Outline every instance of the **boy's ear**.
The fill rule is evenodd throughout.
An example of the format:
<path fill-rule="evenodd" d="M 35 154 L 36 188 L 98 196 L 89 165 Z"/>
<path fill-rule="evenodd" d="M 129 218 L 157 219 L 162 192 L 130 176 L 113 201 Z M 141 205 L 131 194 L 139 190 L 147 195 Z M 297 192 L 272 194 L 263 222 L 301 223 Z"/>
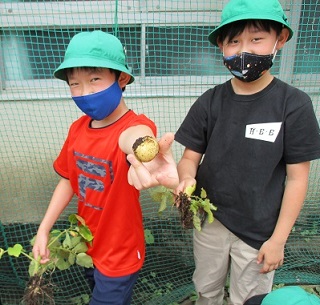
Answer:
<path fill-rule="evenodd" d="M 217 44 L 221 52 L 223 52 L 223 42 L 222 42 L 219 40 L 217 40 Z"/>
<path fill-rule="evenodd" d="M 124 88 L 128 83 L 130 81 L 131 77 L 130 75 L 124 72 L 121 72 L 120 76 L 119 77 L 118 81 L 120 88 Z"/>
<path fill-rule="evenodd" d="M 276 49 L 279 50 L 283 47 L 285 43 L 286 43 L 289 36 L 289 30 L 285 27 L 284 27 L 281 32 L 279 36 L 278 37 L 278 41 Z"/>

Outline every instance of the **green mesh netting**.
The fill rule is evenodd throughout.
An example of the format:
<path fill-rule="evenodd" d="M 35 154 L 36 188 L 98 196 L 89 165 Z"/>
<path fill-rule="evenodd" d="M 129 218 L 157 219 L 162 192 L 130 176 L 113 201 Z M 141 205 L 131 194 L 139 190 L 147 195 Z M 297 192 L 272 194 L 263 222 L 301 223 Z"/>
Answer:
<path fill-rule="evenodd" d="M 194 0 L 69 1 L 36 1 L 28 0 L 14 1 L 2 0 L 0 4 L 0 223 L 0 249 L 19 243 L 31 250 L 29 241 L 36 232 L 58 179 L 52 168 L 52 163 L 59 152 L 71 122 L 81 114 L 70 100 L 68 90 L 63 82 L 53 79 L 51 74 L 61 61 L 70 38 L 80 30 L 100 29 L 116 34 L 125 46 L 129 65 L 137 80 L 127 88 L 125 95 L 127 104 L 138 113 L 144 113 L 154 120 L 159 128 L 159 136 L 168 131 L 175 132 L 194 100 L 208 88 L 225 81 L 231 76 L 223 66 L 220 51 L 209 44 L 207 36 L 211 29 L 218 24 L 225 0 Z M 182 230 L 176 209 L 167 209 L 161 218 L 158 214 L 158 204 L 152 201 L 147 190 L 141 194 L 145 228 L 150 230 L 156 240 L 147 246 L 147 258 L 134 293 L 133 304 L 155 304 L 168 305 L 182 300 L 193 293 L 192 274 L 194 268 L 192 250 L 192 232 Z M 319 24 L 320 10 L 319 1 L 305 0 L 281 0 L 295 35 L 278 55 L 272 70 L 277 77 L 307 92 L 312 98 L 317 116 L 320 117 L 320 28 Z M 319 161 L 314 161 L 312 166 L 308 193 L 304 207 L 287 244 L 285 265 L 276 272 L 275 283 L 294 284 L 320 284 L 320 264 Z M 0 260 L 0 300 L 2 304 L 19 304 L 28 276 L 28 261 L 7 256 Z M 85 299 L 90 293 L 81 268 L 76 266 L 67 271 L 54 271 L 53 276 L 56 304 L 85 304 Z M 72 202 L 56 224 L 55 228 L 64 228 L 68 215 L 76 211 L 76 203 Z M 178 162 L 183 148 L 174 143 L 173 151 Z"/>

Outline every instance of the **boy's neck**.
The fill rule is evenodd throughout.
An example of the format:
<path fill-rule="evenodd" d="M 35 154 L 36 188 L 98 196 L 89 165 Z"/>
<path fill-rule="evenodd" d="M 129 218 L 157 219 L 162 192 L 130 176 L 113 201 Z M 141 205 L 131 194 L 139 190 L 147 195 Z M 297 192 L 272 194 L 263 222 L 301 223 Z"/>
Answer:
<path fill-rule="evenodd" d="M 235 93 L 239 95 L 251 95 L 259 92 L 266 88 L 272 81 L 274 77 L 274 76 L 271 75 L 269 71 L 267 71 L 264 75 L 257 80 L 253 82 L 244 82 L 234 77 L 231 81 L 232 86 Z"/>

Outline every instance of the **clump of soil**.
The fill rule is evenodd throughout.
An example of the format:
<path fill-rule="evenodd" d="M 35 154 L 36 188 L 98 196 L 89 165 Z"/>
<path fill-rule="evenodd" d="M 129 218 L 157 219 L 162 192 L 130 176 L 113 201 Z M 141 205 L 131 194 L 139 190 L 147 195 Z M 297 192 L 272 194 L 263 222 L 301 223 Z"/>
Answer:
<path fill-rule="evenodd" d="M 178 208 L 178 210 L 180 214 L 180 218 L 182 226 L 185 229 L 193 229 L 194 227 L 194 221 L 195 215 L 199 217 L 200 221 L 200 225 L 202 226 L 204 222 L 206 217 L 206 213 L 202 207 L 198 207 L 198 209 L 196 210 L 192 210 L 191 204 L 192 204 L 190 196 L 183 192 L 180 192 L 178 196 L 176 196 L 175 201 L 175 203 Z"/>
<path fill-rule="evenodd" d="M 211 203 L 209 198 L 207 198 L 207 193 L 202 187 L 198 196 L 193 194 L 196 188 L 196 184 L 191 186 L 187 186 L 183 192 L 182 191 L 177 195 L 170 190 L 166 189 L 165 187 L 161 186 L 150 191 L 151 196 L 153 200 L 160 203 L 160 206 L 158 212 L 160 214 L 166 209 L 167 205 L 167 201 L 169 201 L 176 206 L 178 211 L 180 215 L 181 224 L 184 229 L 191 229 L 195 228 L 196 230 L 200 231 L 207 218 L 208 223 L 212 223 L 214 219 L 213 211 L 217 211 L 217 207 Z"/>

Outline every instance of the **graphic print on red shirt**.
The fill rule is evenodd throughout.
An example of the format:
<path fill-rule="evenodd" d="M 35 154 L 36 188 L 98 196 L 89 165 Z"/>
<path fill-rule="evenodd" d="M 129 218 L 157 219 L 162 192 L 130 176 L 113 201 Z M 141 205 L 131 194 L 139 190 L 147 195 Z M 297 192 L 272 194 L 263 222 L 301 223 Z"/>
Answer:
<path fill-rule="evenodd" d="M 145 256 L 145 247 L 141 208 L 139 201 L 139 192 L 127 182 L 127 174 L 129 167 L 126 156 L 120 149 L 118 142 L 120 134 L 129 127 L 139 125 L 146 125 L 150 127 L 156 136 L 156 125 L 144 115 L 137 115 L 133 111 L 129 111 L 115 123 L 104 128 L 96 129 L 89 128 L 91 119 L 87 116 L 82 117 L 71 125 L 68 136 L 58 157 L 54 163 L 54 167 L 58 174 L 65 178 L 69 179 L 73 189 L 78 198 L 78 214 L 84 218 L 94 237 L 93 242 L 87 253 L 92 256 L 95 265 L 100 272 L 108 276 L 124 276 L 136 272 L 142 267 Z"/>

